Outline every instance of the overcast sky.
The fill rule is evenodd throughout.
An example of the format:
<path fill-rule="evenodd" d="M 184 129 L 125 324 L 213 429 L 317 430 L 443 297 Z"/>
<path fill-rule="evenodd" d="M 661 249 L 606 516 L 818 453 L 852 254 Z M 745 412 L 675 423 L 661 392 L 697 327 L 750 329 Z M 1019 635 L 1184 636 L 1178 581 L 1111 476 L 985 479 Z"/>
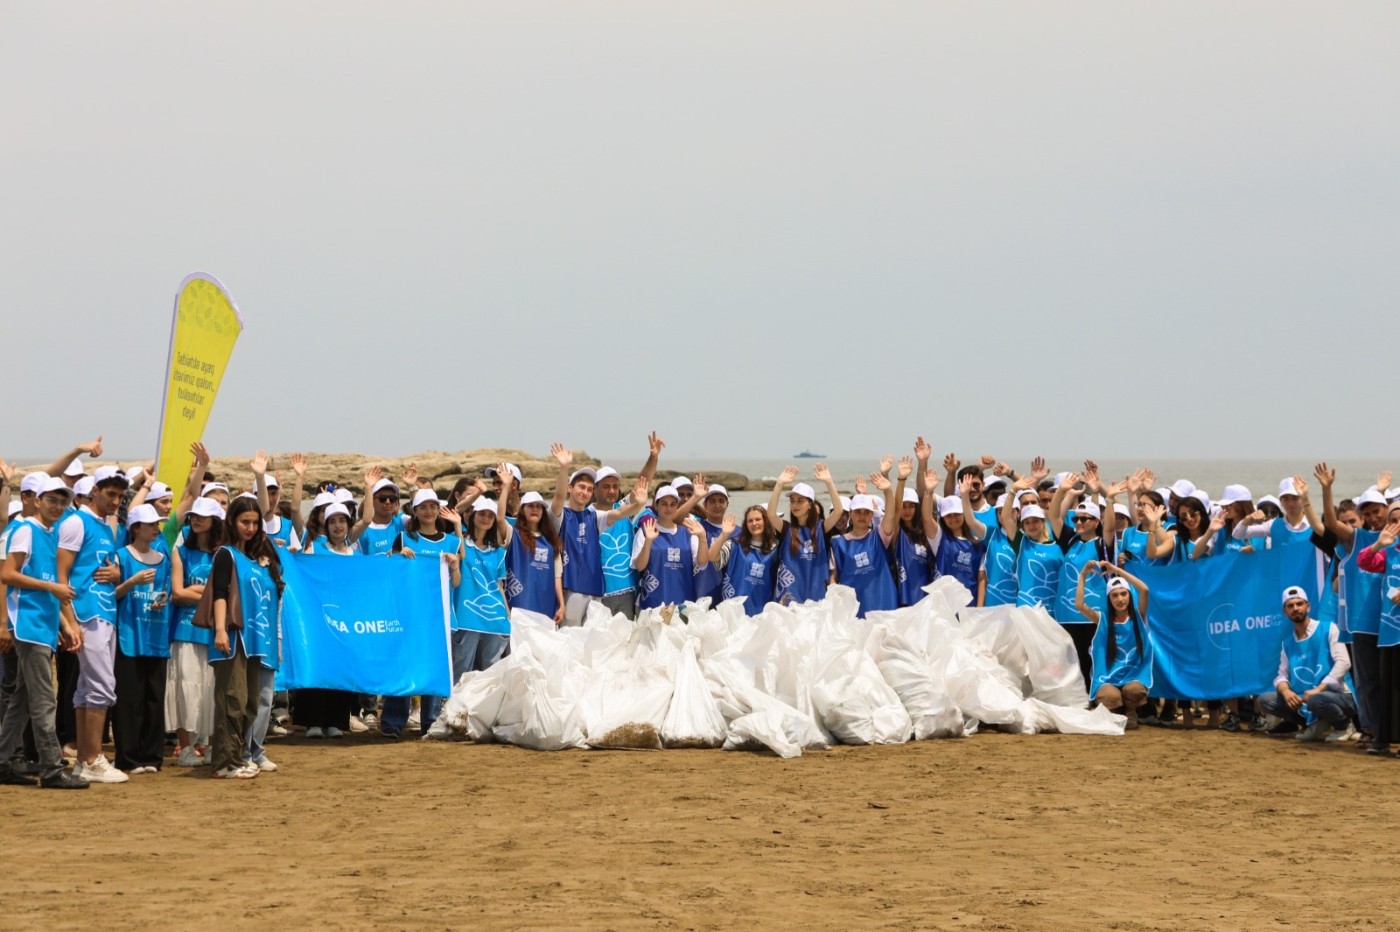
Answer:
<path fill-rule="evenodd" d="M 1110 457 L 1389 456 L 1400 260 L 1400 3 L 1243 3 L 633 2 L 46 3 L 9 1 L 0 12 L 0 344 L 10 403 L 0 429 L 0 457 L 45 455 L 102 432 L 113 454 L 145 456 L 155 448 L 174 289 L 189 271 L 208 270 L 227 284 L 246 321 L 205 438 L 217 454 L 294 449 L 395 453 L 513 445 L 543 453 L 552 439 L 599 451 L 634 450 L 653 426 L 686 454 L 760 458 L 810 446 L 837 457 L 901 447 L 919 430 L 938 448 Z"/>

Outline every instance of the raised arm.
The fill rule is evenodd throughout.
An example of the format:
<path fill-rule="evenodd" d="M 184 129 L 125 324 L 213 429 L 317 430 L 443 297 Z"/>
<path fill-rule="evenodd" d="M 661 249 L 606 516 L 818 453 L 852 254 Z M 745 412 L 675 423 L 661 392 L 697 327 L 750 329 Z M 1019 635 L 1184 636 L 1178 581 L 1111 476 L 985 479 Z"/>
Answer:
<path fill-rule="evenodd" d="M 47 474 L 54 477 L 61 477 L 72 462 L 76 459 L 85 454 L 91 458 L 100 457 L 103 453 L 102 437 L 100 434 L 94 441 L 76 446 L 45 468 Z"/>
<path fill-rule="evenodd" d="M 266 482 L 266 469 L 268 465 L 268 457 L 264 450 L 259 449 L 250 460 L 249 464 L 254 476 L 255 494 L 258 505 L 265 521 L 271 519 L 269 497 Z"/>
<path fill-rule="evenodd" d="M 373 464 L 364 474 L 364 486 L 365 490 L 363 504 L 356 524 L 351 528 L 347 539 L 347 543 L 355 543 L 368 527 L 372 520 L 374 510 L 373 495 L 373 485 L 385 476 L 385 470 L 377 464 Z"/>
<path fill-rule="evenodd" d="M 915 438 L 914 449 L 916 463 L 915 470 L 916 488 L 922 500 L 925 496 L 926 488 L 925 484 L 929 469 L 929 464 L 932 453 L 931 447 L 921 434 Z"/>
<path fill-rule="evenodd" d="M 872 473 L 870 479 L 875 486 L 884 495 L 885 507 L 881 522 L 877 530 L 883 543 L 887 545 L 897 532 L 899 525 L 899 507 L 896 503 L 895 487 L 885 475 L 878 473 Z M 907 475 L 898 479 L 898 485 L 901 495 Z M 906 464 L 901 463 L 901 469 Z"/>
<path fill-rule="evenodd" d="M 632 489 L 628 496 L 629 500 L 626 504 L 599 515 L 599 520 L 604 528 L 611 526 L 613 522 L 631 517 L 641 512 L 647 504 L 650 486 L 650 481 L 647 477 L 639 475 L 635 481 Z"/>
<path fill-rule="evenodd" d="M 693 483 L 692 494 L 687 500 L 679 505 L 673 519 L 677 525 L 683 525 L 697 507 L 702 503 L 704 498 L 708 493 L 708 482 L 704 473 L 696 473 Z"/>
<path fill-rule="evenodd" d="M 1327 462 L 1321 462 L 1315 465 L 1314 475 L 1318 480 L 1323 492 L 1323 511 L 1322 522 L 1325 529 L 1332 532 L 1344 547 L 1349 548 L 1354 536 L 1353 529 L 1338 519 L 1333 494 L 1333 487 L 1336 477 L 1336 470 L 1328 466 Z"/>
<path fill-rule="evenodd" d="M 1122 494 L 1127 487 L 1129 481 L 1127 477 L 1120 483 L 1109 483 L 1105 485 L 1097 481 L 1097 469 L 1096 472 L 1096 485 L 1105 498 L 1101 516 L 1101 539 L 1105 548 L 1104 552 L 1112 557 L 1117 544 L 1116 516 L 1115 507 L 1117 497 Z"/>
<path fill-rule="evenodd" d="M 944 486 L 942 494 L 945 498 L 954 494 L 957 474 L 961 467 L 961 463 L 954 452 L 950 452 L 944 457 L 943 464 L 945 473 Z"/>
<path fill-rule="evenodd" d="M 510 497 L 516 482 L 506 463 L 502 462 L 497 465 L 497 475 L 501 478 L 502 486 L 500 494 L 498 498 L 496 511 L 498 532 L 501 538 L 502 546 L 509 544 L 515 530 L 507 520 Z M 469 537 L 474 534 L 474 530 L 469 524 L 467 533 Z"/>
<path fill-rule="evenodd" d="M 1063 531 L 1066 506 L 1066 500 L 1073 491 L 1073 487 L 1080 479 L 1079 474 L 1070 473 L 1055 492 L 1050 503 L 1048 518 L 1054 536 L 1058 539 Z"/>
<path fill-rule="evenodd" d="M 1017 502 L 1021 493 L 1030 490 L 1034 487 L 1034 480 L 1029 476 L 1023 476 L 1013 481 L 1012 486 L 1005 499 L 999 512 L 998 517 L 1003 532 L 1009 541 L 1014 541 L 1018 530 Z"/>
<path fill-rule="evenodd" d="M 707 540 L 707 536 L 703 526 L 699 521 L 693 518 L 687 518 L 682 526 L 689 532 L 697 543 L 696 555 L 697 563 L 697 568 L 707 565 L 710 559 L 710 550 Z"/>
<path fill-rule="evenodd" d="M 1100 565 L 1106 574 L 1121 576 L 1133 587 L 1138 597 L 1138 608 L 1140 617 L 1147 618 L 1149 591 L 1148 586 L 1141 580 L 1130 572 L 1108 561 L 1102 561 Z"/>
<path fill-rule="evenodd" d="M 1194 561 L 1212 555 L 1214 538 L 1224 529 L 1225 513 L 1223 509 L 1211 518 L 1207 531 L 1195 540 L 1193 544 L 1190 559 Z"/>
<path fill-rule="evenodd" d="M 304 492 L 305 474 L 307 467 L 306 457 L 300 453 L 294 453 L 291 458 L 291 466 L 296 478 L 294 484 L 290 501 L 293 526 L 299 536 L 304 533 L 304 524 L 301 512 L 301 508 Z"/>
<path fill-rule="evenodd" d="M 570 469 L 573 461 L 572 451 L 566 448 L 561 443 L 551 443 L 551 454 L 558 464 L 554 494 L 550 507 L 550 513 L 557 521 L 561 519 L 564 506 L 567 498 Z"/>
<path fill-rule="evenodd" d="M 715 540 L 709 543 L 708 563 L 718 564 L 720 560 L 720 555 L 724 545 L 731 540 L 734 531 L 737 525 L 733 515 L 727 513 L 724 517 L 721 525 L 722 531 Z"/>
<path fill-rule="evenodd" d="M 1146 555 L 1152 559 L 1162 559 L 1170 556 L 1174 550 L 1176 539 L 1176 531 L 1164 528 L 1162 522 L 1167 510 L 1164 505 L 1147 505 L 1144 511 L 1149 523 L 1149 536 L 1146 546 Z"/>
<path fill-rule="evenodd" d="M 1295 476 L 1292 481 L 1298 493 L 1305 516 L 1312 531 L 1320 537 L 1324 534 L 1325 528 L 1318 516 L 1309 495 L 1309 483 L 1301 476 Z"/>
<path fill-rule="evenodd" d="M 656 432 L 652 431 L 648 436 L 648 442 L 649 454 L 639 474 L 645 476 L 649 483 L 654 480 L 659 461 L 659 457 L 666 444 Z"/>
<path fill-rule="evenodd" d="M 1082 567 L 1077 579 L 1075 603 L 1077 611 L 1081 614 L 1091 623 L 1097 624 L 1100 618 L 1100 613 L 1085 601 L 1085 583 L 1088 576 L 1091 572 L 1101 569 L 1101 561 L 1090 561 Z"/>
<path fill-rule="evenodd" d="M 823 463 L 814 465 L 813 472 L 814 478 L 824 483 L 827 489 L 832 505 L 831 510 L 824 522 L 825 531 L 830 532 L 835 529 L 844 514 L 844 507 L 841 501 L 839 492 L 832 478 L 828 467 Z"/>
<path fill-rule="evenodd" d="M 785 531 L 786 521 L 779 516 L 779 509 L 784 489 L 798 476 L 798 470 L 796 466 L 789 465 L 782 471 L 777 479 L 769 500 L 768 511 L 769 519 L 779 536 Z"/>
<path fill-rule="evenodd" d="M 964 523 L 969 534 L 976 540 L 984 540 L 988 529 L 975 515 L 970 499 L 970 493 L 973 477 L 965 476 L 959 483 L 959 493 L 964 511 Z"/>

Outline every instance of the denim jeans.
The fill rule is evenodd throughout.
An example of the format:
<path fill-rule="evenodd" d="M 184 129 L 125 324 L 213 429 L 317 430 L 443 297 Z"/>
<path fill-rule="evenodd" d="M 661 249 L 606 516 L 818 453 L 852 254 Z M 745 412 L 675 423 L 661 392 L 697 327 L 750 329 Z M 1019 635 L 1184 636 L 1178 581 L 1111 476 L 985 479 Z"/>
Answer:
<path fill-rule="evenodd" d="M 1329 690 L 1325 690 L 1306 700 L 1306 706 L 1315 716 L 1338 730 L 1345 730 L 1357 710 L 1351 694 Z M 1291 709 L 1277 691 L 1256 697 L 1260 707 L 1267 713 L 1288 721 L 1301 724 L 1305 721 L 1299 710 Z"/>
<path fill-rule="evenodd" d="M 265 742 L 270 723 L 276 671 L 261 665 L 258 658 L 248 658 L 248 663 L 257 665 L 258 692 L 257 697 L 257 712 L 248 729 L 243 760 L 260 763 L 266 759 Z"/>

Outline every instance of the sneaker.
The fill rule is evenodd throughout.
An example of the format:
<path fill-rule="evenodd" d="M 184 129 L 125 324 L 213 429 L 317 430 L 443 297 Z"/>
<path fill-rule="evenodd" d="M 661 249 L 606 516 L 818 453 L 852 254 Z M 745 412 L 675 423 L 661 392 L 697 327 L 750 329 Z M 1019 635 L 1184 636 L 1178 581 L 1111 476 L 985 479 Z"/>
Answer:
<path fill-rule="evenodd" d="M 419 710 L 415 709 L 410 712 L 405 726 L 411 729 L 421 727 L 421 720 Z"/>
<path fill-rule="evenodd" d="M 264 758 L 253 765 L 261 772 L 274 772 L 278 770 L 278 766 L 268 758 Z"/>
<path fill-rule="evenodd" d="M 352 733 L 366 733 L 369 729 L 368 725 L 357 716 L 351 716 L 349 723 L 349 731 Z"/>
<path fill-rule="evenodd" d="M 399 729 L 394 728 L 387 726 L 383 726 L 380 731 L 381 736 L 387 738 L 396 740 L 401 737 L 401 733 Z"/>
<path fill-rule="evenodd" d="M 78 763 L 73 769 L 73 775 L 84 780 L 89 783 L 100 783 L 117 784 L 129 782 L 129 776 L 112 766 L 103 754 L 99 754 L 92 763 Z"/>
<path fill-rule="evenodd" d="M 1257 716 L 1251 724 L 1251 731 L 1257 733 L 1269 733 L 1284 721 L 1278 716 L 1270 714 Z"/>
<path fill-rule="evenodd" d="M 306 738 L 315 739 L 319 739 L 325 737 L 326 735 L 325 731 L 319 726 L 312 726 L 307 728 L 305 735 Z"/>
<path fill-rule="evenodd" d="M 67 769 L 63 769 L 49 776 L 42 778 L 39 782 L 40 788 L 67 789 L 86 789 L 89 785 L 89 781 Z"/>
<path fill-rule="evenodd" d="M 1328 743 L 1338 743 L 1340 742 L 1354 740 L 1357 734 L 1356 729 L 1349 721 L 1344 731 L 1338 731 L 1334 728 L 1332 733 L 1327 736 L 1324 740 Z"/>
<path fill-rule="evenodd" d="M 1221 729 L 1228 732 L 1236 733 L 1242 731 L 1242 724 L 1238 714 L 1230 713 L 1220 725 Z"/>
<path fill-rule="evenodd" d="M 8 764 L 0 764 L 0 785 L 33 786 L 39 781 L 35 778 L 24 774 Z"/>
<path fill-rule="evenodd" d="M 344 734 L 339 728 L 332 726 L 325 728 L 325 737 L 332 739 L 336 739 L 343 738 Z"/>
<path fill-rule="evenodd" d="M 1315 742 L 1323 740 L 1332 730 L 1330 724 L 1321 719 L 1316 719 L 1294 736 L 1294 740 L 1305 742 Z"/>
<path fill-rule="evenodd" d="M 181 749 L 176 761 L 177 766 L 184 767 L 196 767 L 205 765 L 207 762 L 204 758 L 200 756 L 192 746 L 187 746 Z"/>
<path fill-rule="evenodd" d="M 275 724 L 269 728 L 268 733 L 270 736 L 279 737 L 289 735 L 289 731 L 285 726 Z"/>
<path fill-rule="evenodd" d="M 360 717 L 367 730 L 373 730 L 379 723 L 378 715 L 374 712 L 367 712 Z"/>
<path fill-rule="evenodd" d="M 278 725 L 284 726 L 291 723 L 291 718 L 288 710 L 279 708 L 273 710 L 271 714 L 273 722 Z"/>
<path fill-rule="evenodd" d="M 237 767 L 228 767 L 217 770 L 211 772 L 211 777 L 222 779 L 251 779 L 257 776 L 257 772 L 256 768 L 250 770 L 242 765 Z"/>
<path fill-rule="evenodd" d="M 64 745 L 61 752 L 63 758 L 70 760 L 76 761 L 78 755 L 75 746 L 71 745 Z"/>

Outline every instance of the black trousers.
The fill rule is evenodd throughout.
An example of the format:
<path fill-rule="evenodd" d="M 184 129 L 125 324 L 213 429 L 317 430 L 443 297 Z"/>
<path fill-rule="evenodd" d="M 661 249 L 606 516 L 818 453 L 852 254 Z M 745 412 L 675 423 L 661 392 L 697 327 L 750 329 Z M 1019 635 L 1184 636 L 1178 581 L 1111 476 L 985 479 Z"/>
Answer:
<path fill-rule="evenodd" d="M 61 746 L 75 746 L 77 737 L 76 717 L 73 702 L 80 669 L 77 653 L 59 650 L 55 656 L 57 675 L 56 733 Z"/>
<path fill-rule="evenodd" d="M 344 731 L 348 729 L 352 706 L 358 704 L 358 695 L 347 691 L 324 689 L 303 689 L 292 692 L 292 715 L 295 723 L 307 727 L 334 727 Z"/>
<path fill-rule="evenodd" d="M 164 755 L 164 714 L 167 658 L 126 656 L 119 647 L 114 666 L 117 700 L 112 712 L 113 736 L 116 767 L 121 770 L 131 770 L 139 766 L 161 768 Z"/>
<path fill-rule="evenodd" d="M 1379 683 L 1375 713 L 1376 743 L 1383 745 L 1400 744 L 1400 646 L 1378 648 L 1379 666 Z"/>
<path fill-rule="evenodd" d="M 1091 646 L 1096 627 L 1092 624 L 1067 624 L 1062 626 L 1070 635 L 1075 646 L 1086 689 L 1092 694 L 1090 687 L 1092 680 L 1092 665 Z"/>

